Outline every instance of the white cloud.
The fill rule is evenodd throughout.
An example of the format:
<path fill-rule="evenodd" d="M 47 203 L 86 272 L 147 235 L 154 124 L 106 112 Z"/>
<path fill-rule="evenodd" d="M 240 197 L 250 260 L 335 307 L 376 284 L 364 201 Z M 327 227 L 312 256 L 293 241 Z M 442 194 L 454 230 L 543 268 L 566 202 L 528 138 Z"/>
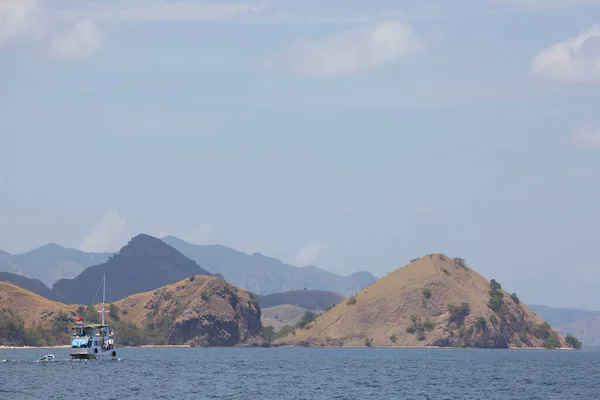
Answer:
<path fill-rule="evenodd" d="M 589 125 L 591 124 L 584 123 L 577 128 L 573 133 L 572 138 L 573 144 L 578 147 L 595 148 L 600 146 L 600 127 L 596 127 Z"/>
<path fill-rule="evenodd" d="M 296 42 L 291 48 L 284 52 L 272 55 L 265 60 L 264 66 L 268 68 L 279 68 L 292 73 L 304 75 L 340 75 L 353 73 L 360 70 L 396 62 L 425 48 L 425 42 L 413 34 L 411 27 L 397 21 L 387 21 L 350 30 L 343 31 L 335 35 L 315 40 L 304 40 Z"/>
<path fill-rule="evenodd" d="M 193 244 L 202 245 L 214 244 L 215 242 L 216 233 L 214 225 L 212 222 L 206 222 L 189 234 L 181 237 L 181 239 Z"/>
<path fill-rule="evenodd" d="M 88 252 L 98 252 L 113 251 L 117 250 L 125 244 L 125 218 L 120 216 L 117 210 L 113 209 L 106 212 L 99 223 L 95 226 L 91 232 L 83 241 L 80 246 L 80 250 Z"/>
<path fill-rule="evenodd" d="M 104 12 L 115 17 L 117 19 L 125 21 L 136 21 L 153 22 L 207 20 L 225 18 L 249 12 L 260 10 L 265 7 L 260 3 L 256 2 L 246 2 L 240 3 L 223 1 L 219 4 L 212 2 L 194 0 L 180 1 L 151 0 L 137 1 L 126 1 L 120 0 L 106 3 Z"/>
<path fill-rule="evenodd" d="M 557 8 L 571 8 L 585 6 L 596 5 L 600 4 L 600 0 L 492 0 L 492 2 L 514 5 L 527 10 L 539 10 Z"/>
<path fill-rule="evenodd" d="M 102 42 L 102 36 L 98 27 L 95 21 L 89 19 L 85 19 L 78 22 L 73 26 L 62 34 L 54 38 L 51 45 L 51 50 L 53 54 L 61 58 L 68 59 L 77 59 L 86 58 L 92 56 L 101 48 Z"/>
<path fill-rule="evenodd" d="M 85 1 L 19 0 L 0 0 L 0 49 L 5 44 L 11 42 L 24 41 L 45 53 L 49 53 L 56 57 L 73 60 L 91 57 L 102 47 L 103 39 L 99 23 L 122 22 L 188 21 L 220 19 L 263 9 L 263 4 L 256 1 L 238 2 L 226 0 L 216 3 L 205 0 L 123 0 Z"/>
<path fill-rule="evenodd" d="M 543 78 L 567 82 L 600 82 L 600 25 L 597 24 L 579 34 L 577 37 L 567 39 L 543 50 L 533 59 L 531 67 L 532 73 Z"/>
<path fill-rule="evenodd" d="M 0 0 L 0 47 L 11 40 L 25 39 L 29 40 L 39 38 L 41 33 L 44 10 L 43 4 L 37 0 Z"/>
<path fill-rule="evenodd" d="M 316 262 L 320 255 L 327 247 L 325 244 L 314 242 L 309 242 L 300 248 L 295 257 L 295 265 L 300 266 L 312 265 Z"/>

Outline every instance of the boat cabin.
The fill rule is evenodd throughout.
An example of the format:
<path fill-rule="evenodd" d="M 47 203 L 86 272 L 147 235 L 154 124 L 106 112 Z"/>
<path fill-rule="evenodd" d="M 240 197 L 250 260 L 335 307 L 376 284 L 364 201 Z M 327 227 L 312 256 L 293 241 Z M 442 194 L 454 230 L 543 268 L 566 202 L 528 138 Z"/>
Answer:
<path fill-rule="evenodd" d="M 108 351 L 113 349 L 114 345 L 113 331 L 109 325 L 94 324 L 92 325 L 74 325 L 71 329 L 71 348 L 100 348 L 104 351 Z"/>

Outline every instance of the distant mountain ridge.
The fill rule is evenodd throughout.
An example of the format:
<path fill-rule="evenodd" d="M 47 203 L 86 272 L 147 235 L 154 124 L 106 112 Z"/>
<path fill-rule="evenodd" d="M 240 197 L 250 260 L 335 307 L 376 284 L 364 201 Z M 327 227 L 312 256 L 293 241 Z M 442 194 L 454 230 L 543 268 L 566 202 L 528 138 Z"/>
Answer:
<path fill-rule="evenodd" d="M 595 347 L 600 346 L 600 311 L 570 308 L 560 308 L 537 305 L 532 305 L 530 308 L 549 323 L 554 326 L 562 335 L 572 334 L 580 340 L 586 348 L 587 346 Z"/>
<path fill-rule="evenodd" d="M 284 305 L 293 305 L 301 307 L 307 310 L 324 310 L 341 302 L 344 298 L 344 297 L 336 293 L 318 290 L 301 290 L 282 293 L 276 293 L 268 295 L 261 295 L 257 296 L 258 302 L 261 308 L 266 308 Z"/>
<path fill-rule="evenodd" d="M 4 282 L 9 283 L 31 292 L 52 301 L 63 302 L 69 301 L 62 296 L 54 292 L 43 283 L 40 280 L 28 278 L 17 274 L 6 272 L 0 272 L 0 282 Z"/>
<path fill-rule="evenodd" d="M 75 278 L 71 279 L 61 279 L 53 285 L 52 292 L 59 294 L 73 303 L 88 304 L 92 301 L 105 272 L 109 283 L 106 288 L 106 302 L 113 302 L 133 294 L 150 291 L 193 275 L 213 275 L 193 261 L 159 239 L 144 234 L 140 234 L 134 238 L 116 254 L 103 264 L 96 265 L 88 268 Z"/>
<path fill-rule="evenodd" d="M 365 271 L 357 272 L 347 276 L 341 276 L 314 266 L 298 267 L 286 264 L 279 260 L 257 253 L 251 254 L 243 253 L 221 245 L 195 245 L 173 236 L 164 236 L 162 240 L 196 262 L 214 273 L 221 273 L 226 280 L 239 287 L 260 295 L 307 289 L 314 290 L 325 290 L 347 296 L 361 290 L 377 279 L 369 272 Z"/>
<path fill-rule="evenodd" d="M 83 270 L 91 266 L 103 263 L 108 260 L 111 253 L 89 253 L 78 250 L 66 248 L 54 243 L 50 243 L 24 253 L 14 255 L 0 250 L 0 271 L 22 275 L 29 278 L 38 279 L 43 282 L 46 286 L 51 287 L 58 279 L 68 279 L 73 278 L 80 274 Z"/>

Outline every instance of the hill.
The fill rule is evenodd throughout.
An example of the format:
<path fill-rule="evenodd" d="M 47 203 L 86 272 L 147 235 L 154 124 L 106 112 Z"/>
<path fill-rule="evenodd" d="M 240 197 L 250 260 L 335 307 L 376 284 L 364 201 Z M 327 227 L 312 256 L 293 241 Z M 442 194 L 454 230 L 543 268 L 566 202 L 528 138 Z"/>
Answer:
<path fill-rule="evenodd" d="M 0 345 L 9 345 L 18 346 L 27 345 L 31 346 L 46 345 L 58 345 L 69 343 L 69 332 L 67 327 L 77 308 L 76 306 L 64 304 L 50 300 L 8 282 L 0 282 Z"/>
<path fill-rule="evenodd" d="M 261 308 L 261 322 L 263 327 L 272 326 L 275 332 L 278 331 L 285 326 L 294 327 L 300 322 L 303 315 L 308 311 L 312 311 L 319 315 L 321 311 L 308 310 L 300 306 L 288 304 L 274 306 L 265 308 Z"/>
<path fill-rule="evenodd" d="M 600 311 L 595 311 L 582 309 L 568 308 L 558 308 L 539 305 L 529 305 L 530 308 L 550 324 L 557 327 L 569 324 L 574 322 L 586 320 L 595 317 L 600 316 Z"/>
<path fill-rule="evenodd" d="M 145 234 L 140 234 L 134 238 L 116 254 L 105 263 L 88 268 L 75 278 L 58 280 L 52 287 L 52 291 L 75 303 L 87 304 L 92 302 L 94 294 L 98 293 L 98 289 L 104 273 L 107 275 L 106 300 L 111 303 L 132 294 L 149 291 L 196 274 L 211 275 L 208 271 L 204 270 L 200 266 L 160 240 Z"/>
<path fill-rule="evenodd" d="M 115 303 L 123 318 L 139 327 L 157 331 L 158 337 L 163 336 L 167 344 L 192 344 L 198 346 L 228 346 L 260 340 L 261 328 L 260 318 L 262 313 L 253 295 L 231 285 L 221 278 L 198 275 L 150 292 L 136 294 Z"/>
<path fill-rule="evenodd" d="M 0 250 L 0 271 L 9 272 L 40 280 L 48 287 L 52 286 L 58 279 L 69 279 L 77 276 L 86 268 L 94 265 L 103 263 L 107 261 L 110 255 L 109 253 L 88 253 L 73 249 L 65 248 L 54 243 L 50 243 L 25 253 L 13 255 Z"/>
<path fill-rule="evenodd" d="M 258 301 L 261 308 L 265 308 L 283 305 L 295 305 L 303 308 L 307 310 L 324 310 L 331 306 L 340 303 L 344 298 L 344 297 L 336 293 L 318 290 L 300 290 L 281 293 L 276 293 L 268 295 L 257 296 Z"/>
<path fill-rule="evenodd" d="M 0 272 L 0 282 L 5 282 L 13 284 L 19 287 L 43 297 L 50 300 L 62 302 L 67 302 L 69 301 L 58 294 L 54 292 L 40 281 L 36 279 L 32 279 L 19 275 L 11 273 L 5 272 Z"/>
<path fill-rule="evenodd" d="M 563 325 L 557 327 L 557 330 L 564 335 L 571 334 L 577 338 L 587 347 L 600 347 L 600 314 L 586 319 L 579 320 Z"/>
<path fill-rule="evenodd" d="M 260 320 L 260 309 L 252 294 L 234 287 L 219 277 L 196 275 L 151 291 L 133 295 L 107 306 L 111 310 L 107 317 L 115 330 L 117 345 L 168 344 L 189 344 L 199 346 L 259 345 L 263 343 Z M 0 345 L 60 345 L 69 343 L 69 326 L 74 317 L 81 316 L 87 322 L 97 322 L 99 305 L 94 306 L 68 305 L 51 301 L 11 284 L 0 282 Z"/>
<path fill-rule="evenodd" d="M 340 276 L 313 266 L 309 266 L 300 268 L 284 263 L 279 260 L 256 253 L 251 255 L 231 249 L 221 245 L 196 245 L 188 243 L 174 236 L 165 236 L 162 240 L 196 262 L 214 273 L 218 273 L 224 276 L 226 280 L 237 286 L 261 295 L 305 289 L 318 290 L 325 290 L 345 295 L 349 295 L 358 291 L 375 281 L 375 277 L 369 271 L 357 272 L 348 276 Z"/>
<path fill-rule="evenodd" d="M 389 274 L 312 321 L 303 329 L 298 329 L 274 342 L 278 345 L 293 345 L 310 346 L 317 345 L 356 346 L 424 346 L 497 348 L 518 347 L 570 347 L 561 335 L 514 296 L 504 291 L 496 281 L 489 282 L 475 271 L 467 267 L 462 259 L 451 259 L 439 253 L 423 257 Z"/>

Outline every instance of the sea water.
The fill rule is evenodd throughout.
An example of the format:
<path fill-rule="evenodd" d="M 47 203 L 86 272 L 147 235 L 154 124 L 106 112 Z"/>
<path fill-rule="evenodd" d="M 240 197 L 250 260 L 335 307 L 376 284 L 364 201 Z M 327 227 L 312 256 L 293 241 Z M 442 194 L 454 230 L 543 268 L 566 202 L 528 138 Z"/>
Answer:
<path fill-rule="evenodd" d="M 134 399 L 428 399 L 525 399 L 529 400 L 576 399 L 600 399 L 600 351 L 493 350 L 366 348 L 154 348 L 117 348 L 117 358 L 105 360 L 69 360 L 68 349 L 0 349 L 0 399 Z M 35 363 L 39 358 L 48 353 L 56 355 L 56 361 Z"/>

